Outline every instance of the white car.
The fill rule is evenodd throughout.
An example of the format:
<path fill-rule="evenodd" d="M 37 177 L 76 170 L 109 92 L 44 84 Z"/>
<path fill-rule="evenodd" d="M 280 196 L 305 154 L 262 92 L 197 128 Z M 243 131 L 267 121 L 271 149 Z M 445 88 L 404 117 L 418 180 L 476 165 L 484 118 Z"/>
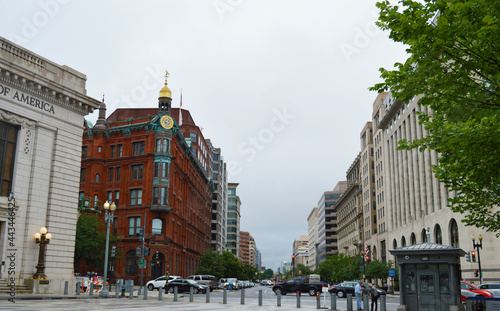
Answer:
<path fill-rule="evenodd" d="M 153 291 L 155 289 L 159 290 L 160 287 L 165 288 L 166 284 L 166 279 L 165 275 L 157 278 L 148 282 L 147 281 L 146 287 L 147 287 L 149 291 Z M 175 279 L 182 278 L 179 276 L 169 276 L 168 281 L 169 282 Z"/>
<path fill-rule="evenodd" d="M 487 290 L 492 293 L 492 295 L 496 298 L 500 297 L 500 283 L 484 283 L 478 286 L 479 289 Z"/>

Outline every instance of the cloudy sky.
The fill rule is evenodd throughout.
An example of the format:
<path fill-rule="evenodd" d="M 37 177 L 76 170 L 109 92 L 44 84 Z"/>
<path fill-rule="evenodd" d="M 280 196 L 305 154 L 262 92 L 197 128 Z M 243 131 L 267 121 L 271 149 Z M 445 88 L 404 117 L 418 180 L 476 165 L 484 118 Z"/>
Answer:
<path fill-rule="evenodd" d="M 182 88 L 183 108 L 190 111 L 196 123 L 201 127 L 205 138 L 210 138 L 215 146 L 222 148 L 224 159 L 229 165 L 230 181 L 240 183 L 237 192 L 241 199 L 241 230 L 250 232 L 262 254 L 263 265 L 275 271 L 281 262 L 291 260 L 293 240 L 308 232 L 307 217 L 324 192 L 333 189 L 338 181 L 344 180 L 346 171 L 360 151 L 359 135 L 365 123 L 371 119 L 372 105 L 377 94 L 367 89 L 379 81 L 379 67 L 392 68 L 394 63 L 406 60 L 404 47 L 393 42 L 374 25 L 378 12 L 373 0 L 342 1 L 336 0 L 164 0 L 160 1 L 56 0 L 23 1 L 15 0 L 0 0 L 0 35 L 58 64 L 69 66 L 87 75 L 87 95 L 100 100 L 104 93 L 109 116 L 116 108 L 157 107 L 158 92 L 163 85 L 165 69 L 170 73 L 169 86 L 172 91 L 173 107 L 178 107 Z M 93 122 L 98 118 L 95 112 L 87 118 Z"/>

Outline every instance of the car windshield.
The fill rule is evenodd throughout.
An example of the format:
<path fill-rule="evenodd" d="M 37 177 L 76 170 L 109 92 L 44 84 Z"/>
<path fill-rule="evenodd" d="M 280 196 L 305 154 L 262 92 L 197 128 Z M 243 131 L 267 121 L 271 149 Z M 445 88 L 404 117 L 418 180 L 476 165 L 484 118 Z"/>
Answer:
<path fill-rule="evenodd" d="M 198 285 L 198 283 L 197 282 L 190 279 L 188 279 L 187 282 L 194 285 Z"/>
<path fill-rule="evenodd" d="M 235 278 L 228 278 L 228 282 L 230 283 L 234 283 L 238 280 Z"/>

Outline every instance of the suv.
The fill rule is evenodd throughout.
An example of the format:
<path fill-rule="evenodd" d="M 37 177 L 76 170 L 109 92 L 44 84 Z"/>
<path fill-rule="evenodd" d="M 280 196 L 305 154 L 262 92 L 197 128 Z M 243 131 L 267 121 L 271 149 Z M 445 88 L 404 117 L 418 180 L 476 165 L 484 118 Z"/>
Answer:
<path fill-rule="evenodd" d="M 218 285 L 217 280 L 213 275 L 192 275 L 187 278 L 188 280 L 192 280 L 200 284 L 208 286 L 210 289 L 210 291 L 213 291 L 213 289 L 216 289 Z"/>
<path fill-rule="evenodd" d="M 160 287 L 166 288 L 166 276 L 164 275 L 152 280 L 150 280 L 146 285 L 149 291 L 153 291 L 155 289 L 159 290 Z M 182 278 L 179 276 L 169 276 L 168 278 L 168 282 L 172 281 L 174 279 Z"/>

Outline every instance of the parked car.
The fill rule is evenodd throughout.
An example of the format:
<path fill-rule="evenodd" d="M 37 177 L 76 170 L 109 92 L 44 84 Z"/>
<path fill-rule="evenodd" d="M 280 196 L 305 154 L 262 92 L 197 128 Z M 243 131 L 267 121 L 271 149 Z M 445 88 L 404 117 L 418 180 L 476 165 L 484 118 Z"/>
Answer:
<path fill-rule="evenodd" d="M 195 281 L 200 284 L 205 285 L 207 285 L 210 289 L 210 291 L 212 291 L 218 287 L 218 283 L 216 278 L 212 275 L 192 275 L 187 278 L 188 279 Z"/>
<path fill-rule="evenodd" d="M 480 289 L 473 285 L 467 282 L 463 281 L 460 282 L 461 290 L 461 299 L 462 301 L 466 301 L 467 297 L 483 296 L 484 297 L 493 297 L 492 293 L 489 291 L 484 289 Z"/>
<path fill-rule="evenodd" d="M 500 297 L 500 283 L 484 283 L 480 285 L 479 284 L 478 288 L 483 290 L 487 290 L 492 293 L 492 295 L 496 298 Z"/>
<path fill-rule="evenodd" d="M 275 284 L 272 289 L 277 296 L 278 294 L 285 295 L 288 293 L 293 293 L 300 292 L 309 293 L 310 296 L 314 296 L 318 293 L 322 293 L 323 283 L 308 283 L 309 279 L 305 277 L 293 277 L 283 282 Z"/>
<path fill-rule="evenodd" d="M 347 294 L 351 294 L 354 296 L 355 287 L 358 283 L 358 281 L 344 281 L 344 282 L 334 285 L 333 285 L 327 290 L 331 293 L 332 293 L 336 294 L 338 298 L 342 298 L 347 296 Z M 379 295 L 386 295 L 386 292 L 378 287 L 370 283 L 363 283 L 367 289 L 369 285 L 371 285 L 378 291 Z"/>
<path fill-rule="evenodd" d="M 165 293 L 174 293 L 174 288 L 177 287 L 178 292 L 190 292 L 190 288 L 193 288 L 193 292 L 194 294 L 201 293 L 206 293 L 209 288 L 208 286 L 200 284 L 192 280 L 188 279 L 182 279 L 178 278 L 173 280 L 169 282 L 168 283 L 165 289 Z"/>
<path fill-rule="evenodd" d="M 166 280 L 165 274 L 164 276 L 161 276 L 153 280 L 148 281 L 146 285 L 149 291 L 153 291 L 155 289 L 159 290 L 160 286 L 161 287 L 165 288 Z M 177 279 L 182 277 L 179 276 L 169 276 L 168 281 L 169 282 L 172 280 Z"/>
<path fill-rule="evenodd" d="M 224 288 L 230 288 L 234 290 L 240 289 L 239 284 L 239 283 L 238 279 L 234 278 L 226 278 L 228 279 L 224 279 Z M 229 286 L 230 285 L 232 286 Z"/>

